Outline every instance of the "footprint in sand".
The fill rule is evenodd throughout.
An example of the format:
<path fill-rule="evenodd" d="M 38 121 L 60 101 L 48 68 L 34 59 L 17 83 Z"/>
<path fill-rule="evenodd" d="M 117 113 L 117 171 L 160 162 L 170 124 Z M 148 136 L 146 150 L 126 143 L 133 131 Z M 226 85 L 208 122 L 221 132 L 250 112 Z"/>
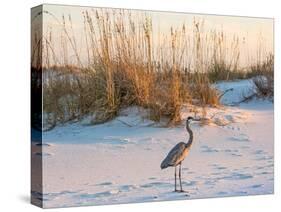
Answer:
<path fill-rule="evenodd" d="M 243 180 L 253 178 L 253 176 L 249 174 L 245 174 L 236 172 L 233 172 L 231 175 L 225 176 L 221 179 L 230 180 Z"/>
<path fill-rule="evenodd" d="M 245 191 L 238 191 L 234 193 L 236 194 L 234 195 L 247 195 L 249 193 Z"/>
<path fill-rule="evenodd" d="M 217 182 L 217 180 L 210 179 L 208 180 L 207 180 L 203 183 L 206 185 L 215 185 Z"/>
<path fill-rule="evenodd" d="M 264 171 L 256 174 L 257 175 L 266 175 L 273 174 L 273 172 L 268 171 Z"/>
<path fill-rule="evenodd" d="M 215 168 L 215 169 L 220 170 L 224 170 L 228 168 L 226 167 L 220 166 Z"/>
<path fill-rule="evenodd" d="M 220 196 L 224 196 L 228 194 L 228 192 L 220 191 L 221 192 L 217 192 L 216 195 Z"/>
<path fill-rule="evenodd" d="M 155 177 L 150 177 L 147 179 L 152 180 L 158 179 Z"/>
<path fill-rule="evenodd" d="M 249 188 L 254 188 L 252 189 L 259 188 L 260 188 L 264 186 L 263 184 L 256 184 L 248 187 Z"/>
<path fill-rule="evenodd" d="M 242 154 L 233 153 L 230 155 L 237 157 L 242 157 Z"/>
<path fill-rule="evenodd" d="M 274 157 L 265 155 L 263 156 L 257 156 L 255 159 L 255 160 L 260 161 L 267 161 L 273 159 L 273 158 Z"/>
<path fill-rule="evenodd" d="M 267 153 L 266 152 L 262 150 L 257 150 L 252 153 L 254 154 L 259 154 L 257 155 L 263 154 Z"/>
<path fill-rule="evenodd" d="M 157 187 L 169 187 L 173 184 L 161 182 L 151 182 L 153 183 L 149 183 L 145 184 L 139 186 L 142 188 L 146 188 Z"/>
<path fill-rule="evenodd" d="M 203 145 L 202 147 L 201 145 L 201 152 L 208 153 L 220 152 L 218 151 L 220 150 L 207 146 L 208 145 Z"/>
<path fill-rule="evenodd" d="M 119 187 L 119 190 L 125 192 L 131 191 L 140 187 L 137 185 L 123 185 Z"/>
<path fill-rule="evenodd" d="M 182 182 L 183 186 L 193 186 L 197 184 L 197 181 L 184 181 Z"/>
<path fill-rule="evenodd" d="M 248 136 L 244 134 L 240 134 L 232 137 L 229 137 L 230 142 L 231 141 L 244 142 L 249 142 L 250 140 Z"/>
<path fill-rule="evenodd" d="M 93 199 L 105 197 L 108 197 L 112 195 L 116 195 L 116 194 L 120 193 L 120 191 L 116 189 L 112 190 L 106 191 L 105 192 L 93 193 L 85 193 L 77 195 L 74 195 L 77 197 L 83 199 Z"/>
<path fill-rule="evenodd" d="M 103 182 L 95 185 L 98 186 L 106 186 L 114 184 L 111 182 Z"/>

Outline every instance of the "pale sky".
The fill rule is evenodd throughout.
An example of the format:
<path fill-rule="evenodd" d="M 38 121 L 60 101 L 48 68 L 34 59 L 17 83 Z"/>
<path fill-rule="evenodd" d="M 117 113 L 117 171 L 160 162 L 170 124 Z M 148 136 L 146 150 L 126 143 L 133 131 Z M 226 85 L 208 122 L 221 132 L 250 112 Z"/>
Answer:
<path fill-rule="evenodd" d="M 158 34 L 157 30 L 164 34 L 170 32 L 171 25 L 174 28 L 180 28 L 184 22 L 187 26 L 191 26 L 194 19 L 199 20 L 204 20 L 204 31 L 217 30 L 223 30 L 229 37 L 233 37 L 233 35 L 237 35 L 241 40 L 244 39 L 244 47 L 241 47 L 241 56 L 246 55 L 246 51 L 252 56 L 256 54 L 259 40 L 262 38 L 262 46 L 269 52 L 273 52 L 274 48 L 274 23 L 273 19 L 267 18 L 252 18 L 246 17 L 224 16 L 213 15 L 191 14 L 186 13 L 164 12 L 134 10 L 130 10 L 131 13 L 135 15 L 144 17 L 146 15 L 152 18 L 153 29 L 156 36 Z M 50 12 L 61 22 L 63 14 L 67 18 L 70 14 L 73 23 L 74 33 L 80 43 L 82 49 L 83 49 L 83 37 L 84 29 L 82 11 L 91 10 L 91 7 L 68 6 L 58 5 L 44 5 L 43 10 Z M 55 35 L 62 28 L 50 15 L 44 14 L 43 19 L 44 30 L 51 27 L 51 28 Z M 81 55 L 84 55 L 83 51 L 81 50 Z"/>

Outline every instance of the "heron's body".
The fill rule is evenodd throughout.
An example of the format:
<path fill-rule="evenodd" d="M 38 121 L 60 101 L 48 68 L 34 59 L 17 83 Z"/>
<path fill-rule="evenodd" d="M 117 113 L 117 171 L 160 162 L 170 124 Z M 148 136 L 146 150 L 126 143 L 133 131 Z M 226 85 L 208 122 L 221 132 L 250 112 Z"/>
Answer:
<path fill-rule="evenodd" d="M 166 158 L 165 158 L 161 164 L 161 169 L 164 169 L 170 166 L 178 166 L 185 158 L 188 155 L 191 145 L 192 144 L 188 145 L 186 143 L 182 142 L 181 142 L 174 146 L 174 147 L 168 154 Z"/>
<path fill-rule="evenodd" d="M 160 167 L 163 169 L 170 167 L 170 166 L 175 167 L 175 191 L 179 191 L 176 188 L 176 176 L 177 174 L 176 167 L 179 166 L 179 176 L 181 192 L 184 190 L 182 190 L 181 175 L 181 164 L 182 162 L 186 157 L 187 156 L 192 145 L 193 139 L 193 133 L 189 126 L 191 120 L 196 120 L 189 116 L 186 122 L 186 129 L 189 134 L 189 139 L 187 143 L 181 142 L 176 145 L 172 148 L 166 157 L 162 162 Z"/>

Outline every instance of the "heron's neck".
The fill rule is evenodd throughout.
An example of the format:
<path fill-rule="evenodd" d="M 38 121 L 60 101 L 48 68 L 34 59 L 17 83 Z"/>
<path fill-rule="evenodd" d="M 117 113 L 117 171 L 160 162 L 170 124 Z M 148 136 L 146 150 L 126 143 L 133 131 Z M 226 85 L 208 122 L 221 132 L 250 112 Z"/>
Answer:
<path fill-rule="evenodd" d="M 187 143 L 186 144 L 187 148 L 188 147 L 192 144 L 193 140 L 193 133 L 191 129 L 190 128 L 189 123 L 186 124 L 186 129 L 189 134 L 189 139 Z"/>

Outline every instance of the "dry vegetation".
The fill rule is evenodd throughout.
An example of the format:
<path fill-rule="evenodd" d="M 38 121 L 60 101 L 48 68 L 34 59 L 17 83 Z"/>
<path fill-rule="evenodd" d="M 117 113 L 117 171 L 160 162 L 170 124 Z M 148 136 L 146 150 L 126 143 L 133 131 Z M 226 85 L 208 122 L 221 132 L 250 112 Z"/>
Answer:
<path fill-rule="evenodd" d="M 269 55 L 266 60 L 260 63 L 258 63 L 254 66 L 251 67 L 252 71 L 252 73 L 256 73 L 256 75 L 253 79 L 253 81 L 255 85 L 255 92 L 258 97 L 266 98 L 270 97 L 273 101 L 274 91 L 274 59 L 273 55 Z"/>
<path fill-rule="evenodd" d="M 44 37 L 34 36 L 34 44 L 32 56 L 32 67 L 38 70 L 43 69 L 43 104 L 45 119 L 54 124 L 58 122 L 65 122 L 79 119 L 89 114 L 93 115 L 93 124 L 105 122 L 115 117 L 122 108 L 134 105 L 149 109 L 150 113 L 149 118 L 158 122 L 162 117 L 168 118 L 170 124 L 177 124 L 181 121 L 180 110 L 183 103 L 216 106 L 220 104 L 220 95 L 217 90 L 212 87 L 211 83 L 221 80 L 230 80 L 249 77 L 245 71 L 239 70 L 238 65 L 240 54 L 238 36 L 229 41 L 223 32 L 204 32 L 204 22 L 195 20 L 190 31 L 184 23 L 180 29 L 170 28 L 170 33 L 165 35 L 155 35 L 150 17 L 146 16 L 138 17 L 133 16 L 127 11 L 119 10 L 111 11 L 110 15 L 108 10 L 97 9 L 83 12 L 85 40 L 87 55 L 87 62 L 82 62 L 72 24 L 71 17 L 59 19 L 47 11 L 43 11 L 47 15 L 52 16 L 62 30 L 60 46 L 61 54 L 56 53 L 51 30 Z M 268 87 L 273 86 L 273 57 L 252 67 L 248 74 L 267 76 L 266 88 L 261 78 L 256 78 L 256 86 L 261 95 L 268 95 Z M 73 52 L 75 60 L 69 61 L 69 52 Z M 157 44 L 153 38 L 157 38 Z"/>

